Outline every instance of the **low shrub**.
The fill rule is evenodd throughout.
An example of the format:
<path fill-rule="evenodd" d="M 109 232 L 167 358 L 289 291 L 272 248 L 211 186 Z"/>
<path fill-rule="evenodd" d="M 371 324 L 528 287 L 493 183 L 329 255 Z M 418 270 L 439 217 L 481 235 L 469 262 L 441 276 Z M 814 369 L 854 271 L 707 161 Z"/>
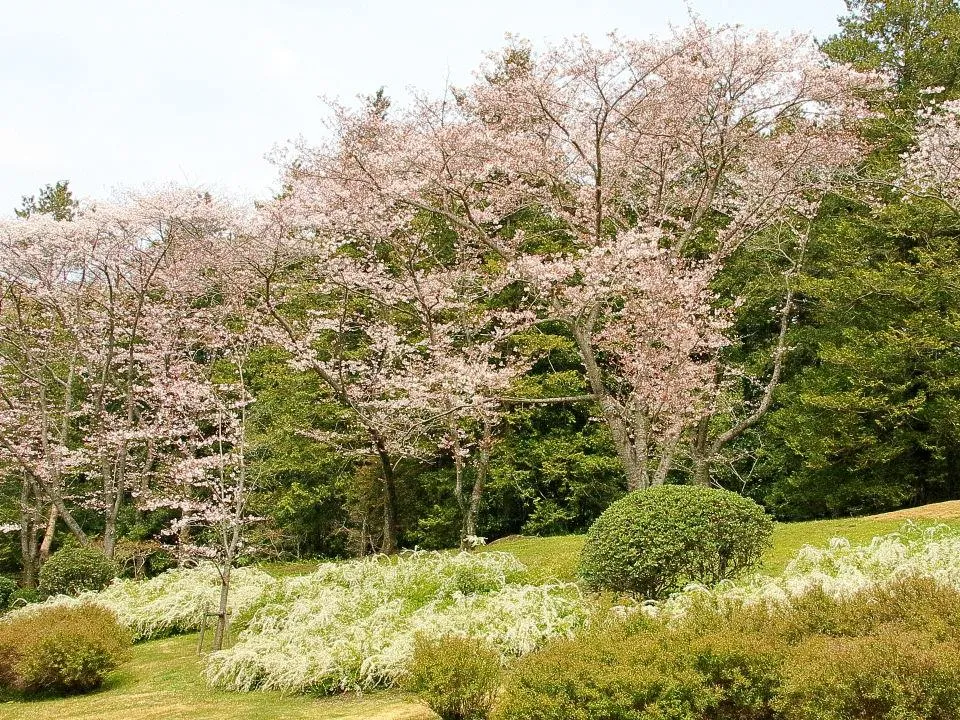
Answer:
<path fill-rule="evenodd" d="M 557 641 L 517 662 L 508 673 L 493 716 L 502 720 L 546 720 L 598 718 L 612 720 L 939 720 L 960 717 L 960 590 L 929 578 L 911 576 L 835 598 L 818 589 L 786 601 L 767 605 L 716 603 L 710 593 L 693 594 L 683 614 L 653 618 L 639 611 L 628 619 L 570 640 Z"/>
<path fill-rule="evenodd" d="M 646 598 L 661 598 L 691 583 L 714 584 L 741 574 L 757 565 L 765 548 L 770 544 L 773 522 L 755 502 L 732 492 L 697 486 L 665 485 L 631 493 L 611 505 L 590 528 L 581 556 L 580 573 L 590 587 L 637 594 Z"/>
<path fill-rule="evenodd" d="M 57 551 L 42 566 L 39 575 L 39 590 L 46 595 L 64 594 L 69 595 L 77 595 L 85 591 L 99 591 L 106 587 L 117 574 L 117 569 L 114 563 L 101 552 L 93 548 L 71 547 Z"/>
<path fill-rule="evenodd" d="M 846 720 L 850 718 L 861 720 L 953 720 L 960 716 L 960 647 L 956 642 L 938 643 L 923 634 L 886 630 L 867 637 L 835 637 L 815 636 L 801 643 L 791 654 L 791 670 L 779 695 L 777 706 L 785 720 Z"/>
<path fill-rule="evenodd" d="M 689 665 L 676 667 L 672 664 L 663 642 L 652 632 L 628 633 L 619 628 L 587 633 L 573 640 L 558 641 L 517 661 L 506 675 L 504 687 L 493 711 L 494 720 L 675 720 L 700 717 L 709 703 L 709 689 Z"/>
<path fill-rule="evenodd" d="M 100 686 L 107 673 L 119 665 L 126 657 L 132 641 L 129 631 L 120 624 L 112 613 L 103 608 L 92 605 L 79 605 L 74 607 L 50 607 L 0 622 L 0 685 L 3 689 L 29 695 L 45 693 L 72 694 L 87 692 Z"/>
<path fill-rule="evenodd" d="M 17 591 L 18 587 L 16 582 L 10 578 L 4 576 L 0 576 L 0 612 L 9 607 L 10 596 Z"/>
<path fill-rule="evenodd" d="M 492 646 L 481 640 L 452 637 L 433 638 L 418 637 L 408 669 L 402 678 L 402 688 L 416 695 L 444 720 L 483 720 L 487 718 L 499 687 L 501 674 L 500 655 Z"/>

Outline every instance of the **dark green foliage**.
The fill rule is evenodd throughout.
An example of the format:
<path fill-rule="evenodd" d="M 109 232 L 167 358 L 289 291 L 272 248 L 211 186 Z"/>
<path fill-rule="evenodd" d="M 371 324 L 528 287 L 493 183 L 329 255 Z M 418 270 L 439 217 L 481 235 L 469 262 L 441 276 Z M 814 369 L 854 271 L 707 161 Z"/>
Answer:
<path fill-rule="evenodd" d="M 861 70 L 880 70 L 893 76 L 896 90 L 895 101 L 902 105 L 915 101 L 921 90 L 932 87 L 943 87 L 949 90 L 957 86 L 960 76 L 960 9 L 954 0 L 846 0 L 848 14 L 840 19 L 841 32 L 828 39 L 821 47 L 835 60 L 851 64 Z"/>
<path fill-rule="evenodd" d="M 9 606 L 10 597 L 17 591 L 17 584 L 14 580 L 0 575 L 0 612 Z"/>
<path fill-rule="evenodd" d="M 647 598 L 660 598 L 692 582 L 712 585 L 722 580 L 734 577 L 754 567 L 770 542 L 773 522 L 756 503 L 733 492 L 702 487 L 666 485 L 632 493 L 611 505 L 591 527 L 581 555 L 580 573 L 592 588 L 635 593 Z"/>
<path fill-rule="evenodd" d="M 20 208 L 15 209 L 16 216 L 24 218 L 37 214 L 50 214 L 55 221 L 72 220 L 78 203 L 73 197 L 72 192 L 69 188 L 69 181 L 59 181 L 53 185 L 49 184 L 40 189 L 39 196 L 23 196 Z"/>
<path fill-rule="evenodd" d="M 117 574 L 117 569 L 114 563 L 101 552 L 93 548 L 74 547 L 62 549 L 53 554 L 43 566 L 39 574 L 39 590 L 48 595 L 62 594 L 75 595 L 87 590 L 98 591 L 106 587 Z"/>
<path fill-rule="evenodd" d="M 7 608 L 14 609 L 37 602 L 41 599 L 38 591 L 31 588 L 23 588 L 15 590 L 9 595 Z"/>
<path fill-rule="evenodd" d="M 482 640 L 449 637 L 433 640 L 420 637 L 416 642 L 413 656 L 402 682 L 403 688 L 419 697 L 444 720 L 482 720 L 487 717 L 499 687 L 501 674 L 500 657 L 496 650 Z"/>
<path fill-rule="evenodd" d="M 75 607 L 47 607 L 0 624 L 0 688 L 29 695 L 46 693 L 73 694 L 87 692 L 100 686 L 108 673 L 126 659 L 132 640 L 129 631 L 120 625 L 111 612 L 93 605 L 83 605 Z"/>
<path fill-rule="evenodd" d="M 483 534 L 493 537 L 516 533 L 546 535 L 584 532 L 607 506 L 626 491 L 626 478 L 612 445 L 606 425 L 592 417 L 596 410 L 591 402 L 539 405 L 516 405 L 506 417 L 501 438 L 494 450 L 487 493 L 487 511 L 482 519 Z M 542 398 L 580 395 L 586 392 L 580 372 L 575 369 L 579 360 L 569 340 L 561 335 L 538 335 L 523 339 L 524 352 L 545 356 L 516 390 L 517 396 Z"/>
<path fill-rule="evenodd" d="M 956 350 L 960 336 L 960 297 L 952 290 L 960 278 L 956 221 L 939 214 L 933 207 L 919 203 L 906 206 L 891 204 L 881 215 L 870 217 L 862 207 L 837 208 L 813 249 L 809 275 L 803 279 L 804 311 L 794 339 L 793 365 L 779 392 L 779 407 L 768 417 L 757 476 L 768 479 L 763 498 L 783 518 L 863 514 L 956 497 L 960 489 L 957 448 L 960 437 L 960 357 Z"/>

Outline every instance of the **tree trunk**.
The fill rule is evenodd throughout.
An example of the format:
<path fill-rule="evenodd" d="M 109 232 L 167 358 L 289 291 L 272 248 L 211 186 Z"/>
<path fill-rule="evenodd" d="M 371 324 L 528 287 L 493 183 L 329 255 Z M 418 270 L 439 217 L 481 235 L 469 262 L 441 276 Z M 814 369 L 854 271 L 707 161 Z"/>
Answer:
<path fill-rule="evenodd" d="M 388 452 L 382 441 L 377 441 L 377 451 L 381 464 L 383 484 L 384 524 L 384 533 L 381 550 L 383 554 L 391 555 L 396 553 L 398 549 L 397 510 L 397 497 L 395 479 L 392 463 Z"/>
<path fill-rule="evenodd" d="M 105 514 L 105 521 L 103 543 L 103 552 L 107 557 L 112 559 L 114 555 L 116 542 L 116 518 L 110 510 Z"/>
<path fill-rule="evenodd" d="M 227 614 L 229 587 L 232 565 L 232 558 L 225 562 L 221 572 L 221 583 L 217 622 L 213 645 L 213 650 L 218 651 L 222 649 L 226 633 Z"/>
<path fill-rule="evenodd" d="M 488 473 L 490 457 L 493 442 L 492 429 L 488 423 L 484 423 L 484 434 L 480 444 L 479 456 L 477 461 L 476 474 L 469 500 L 463 510 L 463 520 L 461 530 L 461 549 L 466 548 L 466 538 L 477 536 L 476 522 Z"/>
<path fill-rule="evenodd" d="M 462 537 L 461 545 L 463 546 L 467 537 L 476 536 L 477 532 L 476 522 L 485 485 L 486 477 L 486 468 L 478 468 L 478 472 L 471 492 L 470 499 L 464 514 L 461 533 Z"/>
<path fill-rule="evenodd" d="M 42 565 L 49 558 L 55 534 L 57 521 L 59 513 L 55 504 L 51 504 L 43 539 L 39 549 L 39 561 Z"/>
<path fill-rule="evenodd" d="M 30 504 L 30 496 L 31 484 L 25 476 L 20 495 L 20 535 L 22 574 L 21 581 L 24 588 L 35 588 L 37 577 L 37 530 L 35 526 L 33 508 Z"/>
<path fill-rule="evenodd" d="M 623 415 L 623 410 L 615 399 L 609 393 L 603 383 L 602 375 L 594 353 L 589 330 L 576 323 L 571 323 L 572 333 L 577 344 L 586 372 L 586 376 L 592 392 L 597 398 L 605 421 L 610 431 L 615 448 L 627 478 L 629 491 L 646 488 L 649 482 L 645 458 L 639 458 L 636 450 L 635 437 L 631 438 L 631 431 Z"/>

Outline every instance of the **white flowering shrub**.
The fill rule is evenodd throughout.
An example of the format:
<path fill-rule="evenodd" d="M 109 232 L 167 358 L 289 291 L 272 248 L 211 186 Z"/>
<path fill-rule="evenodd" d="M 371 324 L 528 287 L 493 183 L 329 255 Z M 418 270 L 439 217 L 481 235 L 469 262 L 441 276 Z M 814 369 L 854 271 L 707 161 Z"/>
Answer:
<path fill-rule="evenodd" d="M 368 689 L 394 684 L 411 658 L 416 637 L 458 636 L 485 639 L 504 656 L 526 654 L 552 637 L 569 636 L 586 621 L 590 609 L 576 585 L 520 586 L 526 568 L 512 555 L 498 552 L 456 555 L 420 552 L 389 562 L 375 558 L 342 563 L 326 563 L 311 575 L 286 579 L 257 603 L 233 647 L 211 655 L 205 673 L 212 685 L 235 690 L 271 689 L 292 692 L 327 692 Z"/>
<path fill-rule="evenodd" d="M 922 528 L 908 523 L 898 532 L 876 537 L 867 545 L 853 545 L 846 539 L 834 537 L 826 548 L 803 547 L 779 576 L 755 575 L 740 581 L 721 583 L 713 588 L 693 585 L 659 603 L 647 603 L 643 609 L 650 614 L 670 618 L 682 617 L 693 603 L 710 604 L 722 607 L 739 604 L 747 606 L 764 605 L 771 607 L 788 605 L 791 600 L 816 590 L 836 599 L 851 597 L 861 591 L 886 585 L 905 578 L 926 578 L 960 590 L 960 533 L 944 525 Z"/>
<path fill-rule="evenodd" d="M 87 592 L 75 597 L 56 595 L 41 603 L 29 605 L 13 612 L 11 616 L 25 615 L 52 606 L 91 604 L 101 606 L 113 611 L 121 622 L 131 630 L 136 641 L 198 630 L 204 612 L 216 608 L 219 602 L 220 578 L 217 569 L 211 564 L 203 564 L 195 568 L 170 570 L 146 581 L 118 579 L 101 592 Z M 228 606 L 234 616 L 244 614 L 276 581 L 265 572 L 252 568 L 239 568 L 232 571 Z"/>

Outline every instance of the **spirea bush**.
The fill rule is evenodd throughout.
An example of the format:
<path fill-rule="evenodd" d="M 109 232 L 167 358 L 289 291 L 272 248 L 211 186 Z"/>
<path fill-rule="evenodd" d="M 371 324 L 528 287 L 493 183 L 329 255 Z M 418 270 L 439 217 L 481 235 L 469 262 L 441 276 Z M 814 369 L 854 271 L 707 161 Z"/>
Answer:
<path fill-rule="evenodd" d="M 375 558 L 321 565 L 312 575 L 289 578 L 263 596 L 251 613 L 234 646 L 210 656 L 205 675 L 214 686 L 243 691 L 261 688 L 291 692 L 331 692 L 393 686 L 407 668 L 414 651 L 416 638 L 464 637 L 486 641 L 502 656 L 517 656 L 531 651 L 552 637 L 569 636 L 585 622 L 589 610 L 576 585 L 529 586 L 516 584 L 524 578 L 525 567 L 509 553 L 453 554 L 417 552 L 389 562 Z"/>
<path fill-rule="evenodd" d="M 48 595 L 77 595 L 85 591 L 99 591 L 106 587 L 117 574 L 117 566 L 100 551 L 94 548 L 70 547 L 59 550 L 51 556 L 40 569 L 38 586 L 41 593 Z"/>
<path fill-rule="evenodd" d="M 50 607 L 94 604 L 112 611 L 123 625 L 131 630 L 136 641 L 198 630 L 204 612 L 218 606 L 220 591 L 220 578 L 216 566 L 204 564 L 195 568 L 171 570 L 145 581 L 118 579 L 100 593 L 86 592 L 77 597 L 61 595 L 52 597 L 44 602 L 14 611 L 11 615 L 28 614 Z M 254 568 L 239 568 L 232 571 L 228 608 L 234 617 L 245 613 L 275 581 L 270 575 Z"/>
<path fill-rule="evenodd" d="M 500 685 L 501 671 L 501 656 L 495 649 L 483 640 L 453 637 L 431 638 L 418 637 L 415 641 L 413 654 L 407 670 L 401 677 L 401 685 L 403 689 L 416 695 L 444 720 L 483 720 L 487 718 Z"/>
<path fill-rule="evenodd" d="M 87 692 L 100 686 L 107 673 L 126 659 L 132 640 L 129 630 L 121 625 L 113 613 L 97 605 L 80 604 L 72 606 L 48 606 L 39 611 L 0 621 L 0 685 L 3 689 L 29 695 L 43 693 L 74 694 Z"/>
<path fill-rule="evenodd" d="M 848 598 L 867 590 L 894 585 L 908 579 L 928 579 L 941 586 L 960 590 L 960 533 L 942 525 L 924 528 L 908 523 L 898 532 L 873 538 L 868 545 L 854 545 L 842 538 L 834 538 L 824 549 L 805 545 L 779 576 L 754 575 L 735 582 L 724 582 L 714 587 L 694 586 L 663 601 L 646 604 L 645 612 L 670 618 L 682 617 L 694 605 L 710 605 L 721 611 L 739 606 L 787 607 L 813 592 L 833 599 Z"/>
<path fill-rule="evenodd" d="M 591 588 L 633 593 L 651 599 L 664 597 L 690 583 L 714 584 L 740 575 L 757 565 L 765 548 L 769 545 L 773 527 L 772 521 L 754 501 L 732 492 L 697 486 L 665 485 L 631 493 L 611 505 L 590 528 L 581 556 L 580 573 Z"/>

